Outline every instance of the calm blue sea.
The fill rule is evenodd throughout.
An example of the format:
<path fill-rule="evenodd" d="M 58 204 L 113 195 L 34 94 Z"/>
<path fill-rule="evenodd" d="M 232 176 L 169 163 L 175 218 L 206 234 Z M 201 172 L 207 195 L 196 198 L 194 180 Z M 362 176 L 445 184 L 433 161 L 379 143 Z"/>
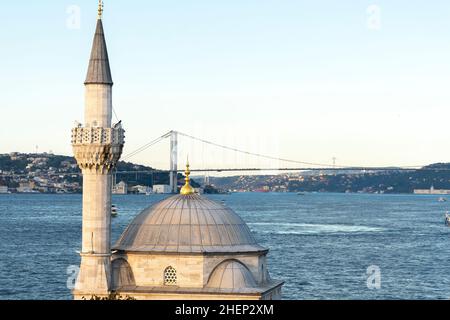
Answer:
<path fill-rule="evenodd" d="M 210 196 L 217 201 L 223 200 L 247 222 L 261 244 L 270 248 L 269 259 L 272 278 L 285 280 L 284 299 L 450 299 L 450 228 L 444 225 L 444 214 L 450 204 L 438 202 L 436 196 L 394 195 L 310 194 L 303 196 L 291 194 L 247 194 Z M 0 195 L 0 299 L 71 299 L 70 291 L 67 287 L 69 266 L 78 265 L 81 234 L 81 195 Z M 119 209 L 119 217 L 113 220 L 113 240 L 117 239 L 134 215 L 164 196 L 130 196 L 114 196 L 114 202 Z M 380 271 L 380 289 L 369 289 L 367 285 L 367 268 Z"/>

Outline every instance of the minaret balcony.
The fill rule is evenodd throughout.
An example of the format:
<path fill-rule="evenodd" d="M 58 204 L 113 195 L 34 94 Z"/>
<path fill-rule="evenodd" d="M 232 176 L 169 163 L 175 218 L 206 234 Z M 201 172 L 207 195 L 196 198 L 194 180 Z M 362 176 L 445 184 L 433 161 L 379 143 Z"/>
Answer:
<path fill-rule="evenodd" d="M 79 127 L 72 129 L 72 145 L 87 145 L 91 144 L 98 145 L 123 145 L 125 138 L 125 130 L 121 128 L 113 128 L 91 127 Z"/>

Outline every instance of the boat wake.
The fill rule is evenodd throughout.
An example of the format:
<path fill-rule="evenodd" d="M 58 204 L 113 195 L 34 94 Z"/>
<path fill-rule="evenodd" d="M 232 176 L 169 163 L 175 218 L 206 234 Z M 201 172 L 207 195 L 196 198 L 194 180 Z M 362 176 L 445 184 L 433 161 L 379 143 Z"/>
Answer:
<path fill-rule="evenodd" d="M 377 227 L 358 226 L 352 225 L 326 224 L 309 224 L 287 223 L 269 223 L 261 222 L 259 223 L 250 223 L 248 224 L 252 230 L 258 233 L 265 233 L 285 235 L 297 235 L 320 234 L 340 234 L 363 233 L 373 233 L 382 232 L 386 229 Z"/>

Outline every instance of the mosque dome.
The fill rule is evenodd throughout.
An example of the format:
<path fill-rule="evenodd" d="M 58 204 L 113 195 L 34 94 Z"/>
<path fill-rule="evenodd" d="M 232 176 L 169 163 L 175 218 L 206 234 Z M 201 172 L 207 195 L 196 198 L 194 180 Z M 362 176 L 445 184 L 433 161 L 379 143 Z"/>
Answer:
<path fill-rule="evenodd" d="M 170 197 L 146 209 L 133 220 L 124 232 L 114 247 L 117 250 L 136 252 L 157 252 L 198 253 L 259 252 L 267 250 L 258 245 L 250 230 L 243 220 L 232 210 L 221 204 L 195 194 L 183 194 Z"/>
<path fill-rule="evenodd" d="M 272 280 L 269 275 L 267 257 L 268 249 L 258 245 L 248 226 L 234 211 L 222 204 L 196 194 L 190 183 L 189 166 L 187 164 L 185 184 L 178 195 L 172 196 L 153 205 L 143 211 L 131 222 L 113 248 L 114 249 L 112 267 L 114 288 L 123 295 L 128 295 L 142 299 L 236 299 L 281 299 L 282 281 Z"/>
<path fill-rule="evenodd" d="M 225 289 L 246 289 L 258 287 L 252 274 L 246 266 L 236 260 L 229 260 L 222 263 L 218 266 L 216 268 L 211 275 L 207 284 L 206 288 Z"/>

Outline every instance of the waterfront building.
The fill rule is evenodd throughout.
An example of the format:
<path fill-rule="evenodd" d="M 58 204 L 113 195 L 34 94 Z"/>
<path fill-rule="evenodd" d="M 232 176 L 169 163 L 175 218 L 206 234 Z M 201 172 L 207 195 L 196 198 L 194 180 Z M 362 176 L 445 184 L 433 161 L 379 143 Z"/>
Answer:
<path fill-rule="evenodd" d="M 19 159 L 20 159 L 20 154 L 16 152 L 13 152 L 8 155 L 10 155 L 10 159 L 13 161 L 15 161 Z"/>
<path fill-rule="evenodd" d="M 194 188 L 196 194 L 204 194 L 204 188 Z"/>
<path fill-rule="evenodd" d="M 135 186 L 131 187 L 131 192 L 137 194 L 149 194 L 153 192 L 152 188 L 148 186 L 147 186 L 137 185 L 139 186 Z"/>
<path fill-rule="evenodd" d="M 153 188 L 153 192 L 156 194 L 171 194 L 172 192 L 172 187 L 169 185 L 154 185 Z"/>
<path fill-rule="evenodd" d="M 34 183 L 21 183 L 20 183 L 18 188 L 17 186 L 17 192 L 20 193 L 34 193 Z"/>
<path fill-rule="evenodd" d="M 73 295 L 75 299 L 89 299 L 93 297 L 108 297 L 111 293 L 138 299 L 187 299 L 256 300 L 280 299 L 283 282 L 270 278 L 267 256 L 269 250 L 259 245 L 245 222 L 230 208 L 196 194 L 190 183 L 190 170 L 187 164 L 185 183 L 179 194 L 167 198 L 142 211 L 127 227 L 115 245 L 111 249 L 111 215 L 112 173 L 121 155 L 124 143 L 124 130 L 119 125 L 111 125 L 112 110 L 111 105 L 111 94 L 112 80 L 102 22 L 103 8 L 100 1 L 98 21 L 86 83 L 86 97 L 85 124 L 72 129 L 72 140 L 75 156 L 83 175 L 83 215 L 81 265 Z M 173 191 L 168 185 L 161 187 L 163 191 Z"/>
<path fill-rule="evenodd" d="M 450 195 L 450 190 L 446 189 L 435 189 L 433 185 L 429 188 L 431 189 L 416 189 L 414 190 L 414 194 L 423 195 Z"/>
<path fill-rule="evenodd" d="M 128 184 L 123 181 L 122 181 L 118 183 L 113 187 L 113 194 L 123 195 L 128 193 Z"/>

